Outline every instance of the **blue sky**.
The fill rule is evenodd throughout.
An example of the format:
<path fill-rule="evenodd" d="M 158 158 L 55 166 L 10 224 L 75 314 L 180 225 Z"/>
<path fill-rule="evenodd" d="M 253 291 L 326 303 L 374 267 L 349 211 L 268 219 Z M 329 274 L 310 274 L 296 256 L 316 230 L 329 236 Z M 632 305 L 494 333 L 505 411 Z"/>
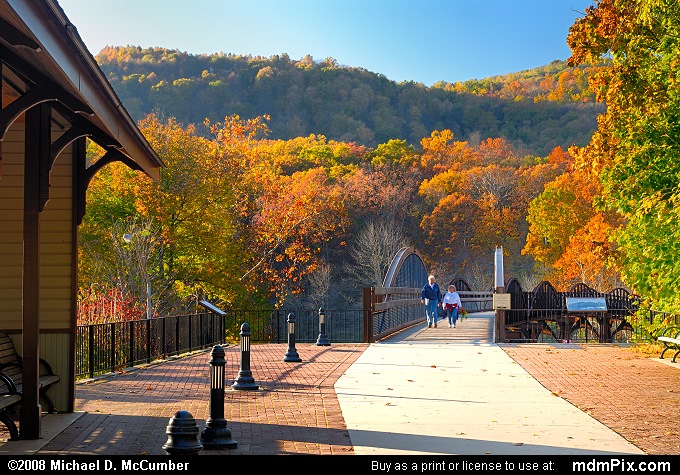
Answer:
<path fill-rule="evenodd" d="M 565 60 L 571 54 L 566 42 L 569 28 L 594 0 L 202 0 L 58 0 L 90 51 L 96 55 L 105 45 L 122 46 L 162 47 L 198 54 L 219 52 L 267 57 L 287 53 L 294 61 L 310 54 L 317 62 L 331 56 L 341 65 L 363 68 L 398 82 L 411 80 L 430 86 L 437 81 L 456 82 L 521 71 L 545 65 L 556 59 Z"/>

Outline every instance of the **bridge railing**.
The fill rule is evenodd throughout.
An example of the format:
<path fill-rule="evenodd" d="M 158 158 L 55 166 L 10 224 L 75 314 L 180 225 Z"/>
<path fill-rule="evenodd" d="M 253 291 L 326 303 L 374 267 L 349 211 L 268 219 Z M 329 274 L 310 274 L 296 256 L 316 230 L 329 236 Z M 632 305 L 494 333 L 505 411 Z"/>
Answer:
<path fill-rule="evenodd" d="M 600 292 L 582 283 L 574 285 L 566 291 L 557 291 L 549 281 L 540 282 L 532 291 L 523 291 L 517 279 L 513 278 L 506 283 L 506 292 L 510 294 L 511 303 L 510 308 L 501 312 L 499 327 L 499 342 L 551 342 L 558 341 L 575 342 L 626 343 L 639 339 L 638 329 L 630 323 L 639 306 L 639 298 L 624 288 L 616 288 L 606 292 Z M 571 297 L 588 298 L 600 298 L 606 301 L 605 310 L 588 310 L 578 311 L 568 308 L 566 300 Z"/>
<path fill-rule="evenodd" d="M 469 312 L 474 312 L 489 311 L 493 310 L 493 292 L 467 291 L 458 291 L 464 308 Z"/>
<path fill-rule="evenodd" d="M 364 313 L 367 317 L 364 322 L 364 330 L 365 342 L 374 342 L 408 327 L 425 320 L 425 310 L 420 298 L 422 288 L 404 287 L 371 287 L 364 289 Z M 464 308 L 469 312 L 476 312 L 492 310 L 493 292 L 461 291 L 459 292 Z"/>

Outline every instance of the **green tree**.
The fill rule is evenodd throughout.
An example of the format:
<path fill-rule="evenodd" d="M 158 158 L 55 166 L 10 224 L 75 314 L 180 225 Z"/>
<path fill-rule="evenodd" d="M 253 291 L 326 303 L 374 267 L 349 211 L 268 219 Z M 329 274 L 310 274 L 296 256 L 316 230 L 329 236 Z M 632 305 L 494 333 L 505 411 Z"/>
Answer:
<path fill-rule="evenodd" d="M 624 224 L 614 235 L 622 253 L 620 264 L 623 281 L 658 307 L 677 310 L 680 306 L 680 168 L 680 84 L 677 73 L 680 56 L 680 4 L 675 0 L 599 0 L 596 5 L 588 8 L 584 17 L 577 20 L 571 28 L 568 40 L 572 53 L 570 64 L 596 64 L 606 57 L 610 60 L 590 81 L 597 99 L 607 104 L 606 113 L 600 117 L 598 129 L 589 144 L 576 156 L 578 165 L 592 169 L 599 173 L 603 188 L 601 202 L 606 209 L 619 213 L 624 219 Z"/>
<path fill-rule="evenodd" d="M 172 118 L 162 123 L 158 117 L 152 115 L 140 122 L 140 129 L 167 166 L 161 170 L 161 179 L 157 183 L 139 176 L 136 191 L 136 206 L 141 215 L 152 219 L 160 229 L 163 242 L 163 266 L 155 272 L 173 278 L 177 294 L 184 299 L 194 295 L 198 299 L 206 296 L 227 303 L 238 301 L 245 293 L 239 281 L 246 255 L 234 210 L 236 200 L 233 190 L 235 178 L 233 167 L 218 151 L 214 143 L 197 135 L 194 126 L 183 127 Z"/>

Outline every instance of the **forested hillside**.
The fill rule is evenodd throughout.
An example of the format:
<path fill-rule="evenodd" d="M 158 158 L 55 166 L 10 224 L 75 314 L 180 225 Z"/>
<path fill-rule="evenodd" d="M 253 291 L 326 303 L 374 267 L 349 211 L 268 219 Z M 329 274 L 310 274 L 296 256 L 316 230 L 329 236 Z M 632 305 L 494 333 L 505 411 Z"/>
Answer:
<path fill-rule="evenodd" d="M 174 49 L 129 47 L 107 47 L 95 57 L 133 118 L 138 121 L 152 112 L 164 117 L 173 117 L 185 124 L 202 125 L 206 118 L 214 123 L 232 115 L 248 118 L 269 116 L 270 138 L 284 140 L 315 134 L 339 141 L 373 147 L 393 139 L 404 140 L 416 146 L 434 130 L 452 130 L 455 139 L 476 143 L 489 137 L 503 138 L 511 142 L 519 153 L 545 156 L 556 147 L 585 146 L 597 127 L 596 116 L 604 111 L 587 90 L 587 78 L 591 68 L 569 68 L 564 61 L 556 61 L 544 67 L 497 77 L 459 83 L 438 83 L 430 88 L 415 82 L 396 83 L 381 75 L 356 67 L 341 66 L 332 57 L 316 62 L 310 55 L 297 61 L 284 54 L 267 58 L 227 54 L 191 55 Z"/>
<path fill-rule="evenodd" d="M 654 0 L 627 2 L 601 0 L 571 27 L 567 41 L 572 53 L 567 64 L 557 61 L 541 68 L 475 81 L 436 84 L 396 83 L 369 71 L 339 65 L 332 59 L 255 58 L 222 54 L 198 56 L 157 48 L 106 48 L 97 59 L 152 146 L 167 165 L 158 184 L 116 163 L 103 168 L 90 182 L 79 246 L 80 316 L 102 318 L 143 314 L 149 282 L 154 290 L 154 316 L 184 310 L 203 295 L 226 306 L 259 303 L 335 308 L 361 306 L 362 287 L 379 285 L 396 250 L 406 245 L 416 246 L 440 283 L 463 277 L 477 289 L 491 288 L 493 247 L 502 245 L 506 275 L 522 277 L 524 289 L 545 278 L 561 291 L 581 282 L 601 292 L 624 286 L 642 297 L 645 307 L 676 313 L 680 307 L 680 267 L 677 262 L 680 239 L 680 127 L 680 89 L 676 74 L 680 53 L 680 3 Z M 650 322 L 638 322 L 653 336 L 670 322 L 670 312 Z M 99 310 L 113 301 L 122 311 L 82 311 L 93 301 Z M 127 244 L 118 237 L 127 233 L 138 237 Z M 89 160 L 96 160 L 101 151 L 89 150 Z"/>
<path fill-rule="evenodd" d="M 345 308 L 360 305 L 363 287 L 380 284 L 395 252 L 403 246 L 414 245 L 443 283 L 461 275 L 478 289 L 489 287 L 494 246 L 503 245 L 508 272 L 532 281 L 557 268 L 566 285 L 572 277 L 574 257 L 564 264 L 554 260 L 568 247 L 558 232 L 548 240 L 551 223 L 526 218 L 531 204 L 555 178 L 572 175 L 571 145 L 585 146 L 596 129 L 596 116 L 605 110 L 590 94 L 586 82 L 597 67 L 568 67 L 563 61 L 515 74 L 459 83 L 438 83 L 430 87 L 412 82 L 398 83 L 362 69 L 340 66 L 331 57 L 316 63 L 310 56 L 296 62 L 288 57 L 257 58 L 221 54 L 197 56 L 161 48 L 109 47 L 96 57 L 124 104 L 166 165 L 158 184 L 121 167 L 106 167 L 93 178 L 88 191 L 87 213 L 80 232 L 81 319 L 106 318 L 114 301 L 113 318 L 142 314 L 148 288 L 154 289 L 153 315 L 184 311 L 202 296 L 230 305 L 259 302 Z M 590 207 L 574 211 L 568 221 L 579 224 L 590 217 Z M 592 262 L 590 274 L 602 275 L 603 262 Z M 129 244 L 115 238 L 125 234 L 139 236 Z M 98 152 L 91 148 L 90 160 L 97 160 Z M 578 186 L 582 194 L 591 192 L 590 187 Z M 608 286 L 615 275 L 600 283 Z"/>

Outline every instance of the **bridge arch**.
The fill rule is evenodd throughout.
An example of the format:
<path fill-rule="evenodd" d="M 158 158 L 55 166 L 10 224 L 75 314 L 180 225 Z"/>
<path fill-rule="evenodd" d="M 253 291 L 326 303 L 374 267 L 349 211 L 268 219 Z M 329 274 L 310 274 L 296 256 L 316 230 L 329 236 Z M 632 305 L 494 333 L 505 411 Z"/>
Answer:
<path fill-rule="evenodd" d="M 427 281 L 428 272 L 421 254 L 413 247 L 403 247 L 395 255 L 384 278 L 382 287 L 372 287 L 364 289 L 363 305 L 364 309 L 364 333 L 366 341 L 371 342 L 378 340 L 409 326 L 425 321 L 425 311 L 421 301 L 421 290 Z M 462 278 L 458 278 L 451 281 L 456 287 L 460 294 L 465 307 L 469 311 L 476 311 L 485 310 L 491 301 L 491 292 L 478 292 L 472 291 L 469 284 Z M 441 290 L 446 293 L 446 285 Z"/>
<path fill-rule="evenodd" d="M 428 274 L 421 254 L 413 247 L 404 247 L 396 253 L 386 274 L 383 283 L 383 287 L 422 287 L 427 281 Z"/>
<path fill-rule="evenodd" d="M 422 256 L 413 246 L 401 248 L 394 256 L 383 281 L 382 287 L 372 287 L 364 289 L 363 303 L 364 309 L 364 334 L 367 341 L 372 342 L 403 329 L 424 318 L 424 311 L 420 301 L 420 292 L 422 287 L 427 280 L 428 273 Z"/>
<path fill-rule="evenodd" d="M 461 277 L 456 277 L 448 284 L 450 285 L 454 285 L 457 291 L 459 291 L 468 292 L 473 290 L 470 285 L 466 280 Z M 443 292 L 446 289 L 442 289 Z"/>

